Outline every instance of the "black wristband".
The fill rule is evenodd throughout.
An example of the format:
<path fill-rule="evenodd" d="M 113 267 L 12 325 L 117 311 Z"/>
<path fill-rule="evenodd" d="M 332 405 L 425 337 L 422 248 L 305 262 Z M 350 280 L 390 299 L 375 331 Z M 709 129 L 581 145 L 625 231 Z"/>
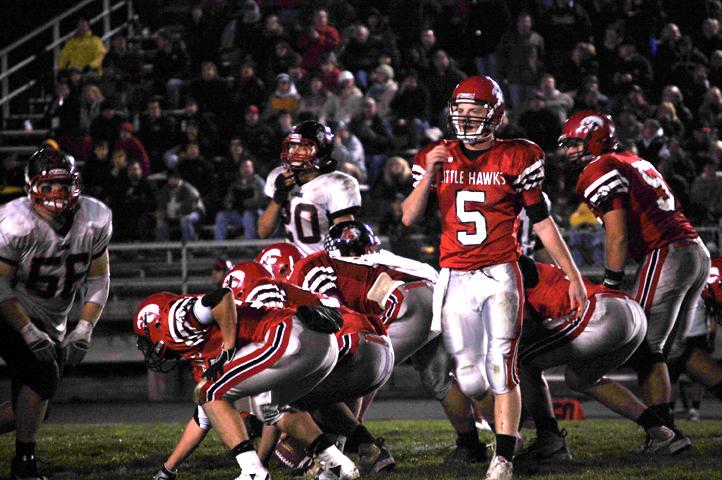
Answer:
<path fill-rule="evenodd" d="M 615 289 L 619 287 L 623 281 L 624 275 L 624 270 L 618 271 L 607 268 L 605 268 L 604 279 L 603 283 L 606 287 Z"/>

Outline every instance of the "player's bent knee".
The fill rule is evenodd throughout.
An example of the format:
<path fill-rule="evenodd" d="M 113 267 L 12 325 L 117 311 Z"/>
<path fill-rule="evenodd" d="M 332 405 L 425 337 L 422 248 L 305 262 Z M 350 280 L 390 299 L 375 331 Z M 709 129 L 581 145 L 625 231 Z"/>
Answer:
<path fill-rule="evenodd" d="M 208 402 L 207 395 L 208 389 L 210 381 L 203 379 L 197 383 L 193 391 L 193 400 L 196 405 L 201 406 Z"/>
<path fill-rule="evenodd" d="M 469 397 L 479 399 L 483 397 L 489 388 L 489 385 L 484 374 L 478 365 L 468 365 L 457 367 L 456 372 L 457 381 L 462 392 Z"/>
<path fill-rule="evenodd" d="M 598 383 L 599 379 L 590 379 L 589 377 L 581 375 L 568 368 L 567 368 L 565 372 L 565 381 L 568 387 L 573 390 L 579 392 L 586 392 Z"/>
<path fill-rule="evenodd" d="M 60 381 L 60 373 L 57 363 L 53 361 L 53 362 L 44 364 L 42 368 L 35 369 L 30 376 L 23 382 L 43 400 L 47 400 L 51 399 L 59 387 Z"/>

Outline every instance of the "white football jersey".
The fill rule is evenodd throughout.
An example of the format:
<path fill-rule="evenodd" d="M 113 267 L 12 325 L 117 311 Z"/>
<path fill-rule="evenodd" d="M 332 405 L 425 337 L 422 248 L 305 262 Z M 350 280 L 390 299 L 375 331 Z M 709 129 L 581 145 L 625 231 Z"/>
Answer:
<path fill-rule="evenodd" d="M 57 232 L 33 210 L 29 199 L 25 197 L 13 200 L 0 208 L 0 259 L 16 268 L 14 283 L 15 296 L 33 321 L 42 324 L 49 335 L 56 341 L 61 341 L 66 332 L 67 317 L 79 287 L 84 283 L 92 260 L 105 252 L 112 236 L 112 213 L 106 205 L 92 197 L 80 196 L 79 206 L 67 231 Z"/>
<path fill-rule="evenodd" d="M 294 243 L 305 256 L 317 251 L 323 250 L 323 241 L 331 224 L 331 217 L 345 214 L 361 206 L 361 196 L 358 182 L 355 178 L 342 172 L 334 171 L 329 173 L 322 174 L 300 187 L 295 186 L 289 194 L 289 199 L 282 211 L 282 219 L 287 237 L 290 242 Z M 276 177 L 283 171 L 283 167 L 277 167 L 269 173 L 264 192 L 269 197 L 273 197 Z"/>

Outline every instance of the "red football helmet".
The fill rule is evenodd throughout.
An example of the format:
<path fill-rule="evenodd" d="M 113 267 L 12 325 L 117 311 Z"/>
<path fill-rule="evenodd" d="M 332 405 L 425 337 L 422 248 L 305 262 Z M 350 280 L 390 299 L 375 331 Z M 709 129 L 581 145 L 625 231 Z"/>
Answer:
<path fill-rule="evenodd" d="M 703 298 L 708 312 L 718 323 L 722 325 L 722 258 L 716 258 L 712 260 L 709 276 L 705 287 L 702 293 L 702 298 Z"/>
<path fill-rule="evenodd" d="M 273 276 L 276 280 L 287 281 L 290 279 L 294 266 L 303 256 L 301 252 L 295 245 L 285 242 L 280 242 L 271 245 L 260 251 L 255 260 L 266 268 Z"/>
<path fill-rule="evenodd" d="M 43 147 L 32 155 L 25 166 L 25 179 L 27 192 L 31 202 L 36 207 L 56 216 L 71 211 L 77 206 L 80 195 L 80 186 L 79 175 L 75 166 L 75 161 L 73 157 L 61 151 L 48 147 Z M 53 184 L 59 184 L 60 188 L 53 191 Z"/>
<path fill-rule="evenodd" d="M 148 369 L 164 373 L 169 371 L 177 366 L 180 356 L 167 348 L 162 338 L 161 332 L 162 310 L 173 300 L 177 299 L 176 295 L 166 292 L 160 292 L 152 295 L 143 300 L 135 312 L 133 328 L 137 336 L 137 348 L 144 354 L 144 361 Z"/>
<path fill-rule="evenodd" d="M 227 274 L 223 282 L 223 286 L 231 289 L 235 300 L 240 301 L 242 298 L 246 288 L 249 283 L 254 280 L 263 278 L 273 280 L 272 276 L 264 266 L 257 262 L 253 261 L 247 261 L 236 264 Z"/>
<path fill-rule="evenodd" d="M 460 82 L 455 88 L 448 106 L 449 112 L 448 116 L 449 122 L 455 133 L 457 138 L 464 143 L 471 144 L 477 143 L 495 132 L 499 126 L 505 111 L 505 105 L 502 91 L 498 84 L 488 76 L 471 76 Z M 486 106 L 486 115 L 459 115 L 458 105 L 462 103 L 471 103 Z"/>
<path fill-rule="evenodd" d="M 336 166 L 336 160 L 331 158 L 334 145 L 333 139 L 334 135 L 330 128 L 316 121 L 307 120 L 295 125 L 292 131 L 283 141 L 280 155 L 283 166 L 287 169 L 295 171 L 319 170 L 323 173 L 333 171 Z"/>
<path fill-rule="evenodd" d="M 578 166 L 582 166 L 600 155 L 618 149 L 618 143 L 613 122 L 611 117 L 601 112 L 590 110 L 585 110 L 577 113 L 568 118 L 563 127 L 562 134 L 559 138 L 559 147 L 565 150 L 572 146 L 584 146 L 580 152 L 568 156 L 570 161 Z"/>

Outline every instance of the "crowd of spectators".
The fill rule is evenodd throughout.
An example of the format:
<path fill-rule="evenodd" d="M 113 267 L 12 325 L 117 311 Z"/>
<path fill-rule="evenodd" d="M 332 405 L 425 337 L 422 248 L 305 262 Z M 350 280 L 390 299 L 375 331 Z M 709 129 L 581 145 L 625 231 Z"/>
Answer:
<path fill-rule="evenodd" d="M 545 186 L 561 224 L 573 228 L 595 228 L 584 222 L 568 222 L 580 202 L 570 195 L 573 180 L 557 154 L 557 139 L 564 121 L 574 111 L 593 107 L 613 115 L 623 147 L 637 152 L 662 172 L 695 225 L 719 225 L 722 214 L 722 142 L 719 138 L 722 125 L 722 2 L 718 0 L 624 0 L 557 0 L 367 1 L 342 0 L 318 2 L 231 0 L 205 0 L 191 7 L 184 25 L 166 25 L 156 31 L 128 38 L 121 31 L 105 47 L 84 19 L 60 54 L 59 74 L 44 117 L 55 141 L 81 162 L 85 193 L 105 200 L 114 210 L 138 212 L 131 222 L 116 214 L 116 238 L 129 241 L 172 238 L 197 239 L 204 224 L 209 238 L 224 239 L 231 235 L 255 238 L 254 222 L 265 201 L 262 191 L 265 175 L 279 163 L 280 144 L 295 122 L 312 118 L 331 125 L 336 133 L 334 155 L 341 169 L 368 186 L 364 201 L 384 208 L 372 209 L 385 232 L 402 237 L 410 232 L 398 232 L 398 196 L 410 190 L 409 162 L 420 147 L 447 134 L 446 107 L 454 86 L 467 75 L 488 74 L 501 83 L 507 102 L 507 117 L 498 137 L 528 137 L 546 150 L 548 171 Z M 6 184 L 16 179 L 4 162 L 2 173 Z"/>

